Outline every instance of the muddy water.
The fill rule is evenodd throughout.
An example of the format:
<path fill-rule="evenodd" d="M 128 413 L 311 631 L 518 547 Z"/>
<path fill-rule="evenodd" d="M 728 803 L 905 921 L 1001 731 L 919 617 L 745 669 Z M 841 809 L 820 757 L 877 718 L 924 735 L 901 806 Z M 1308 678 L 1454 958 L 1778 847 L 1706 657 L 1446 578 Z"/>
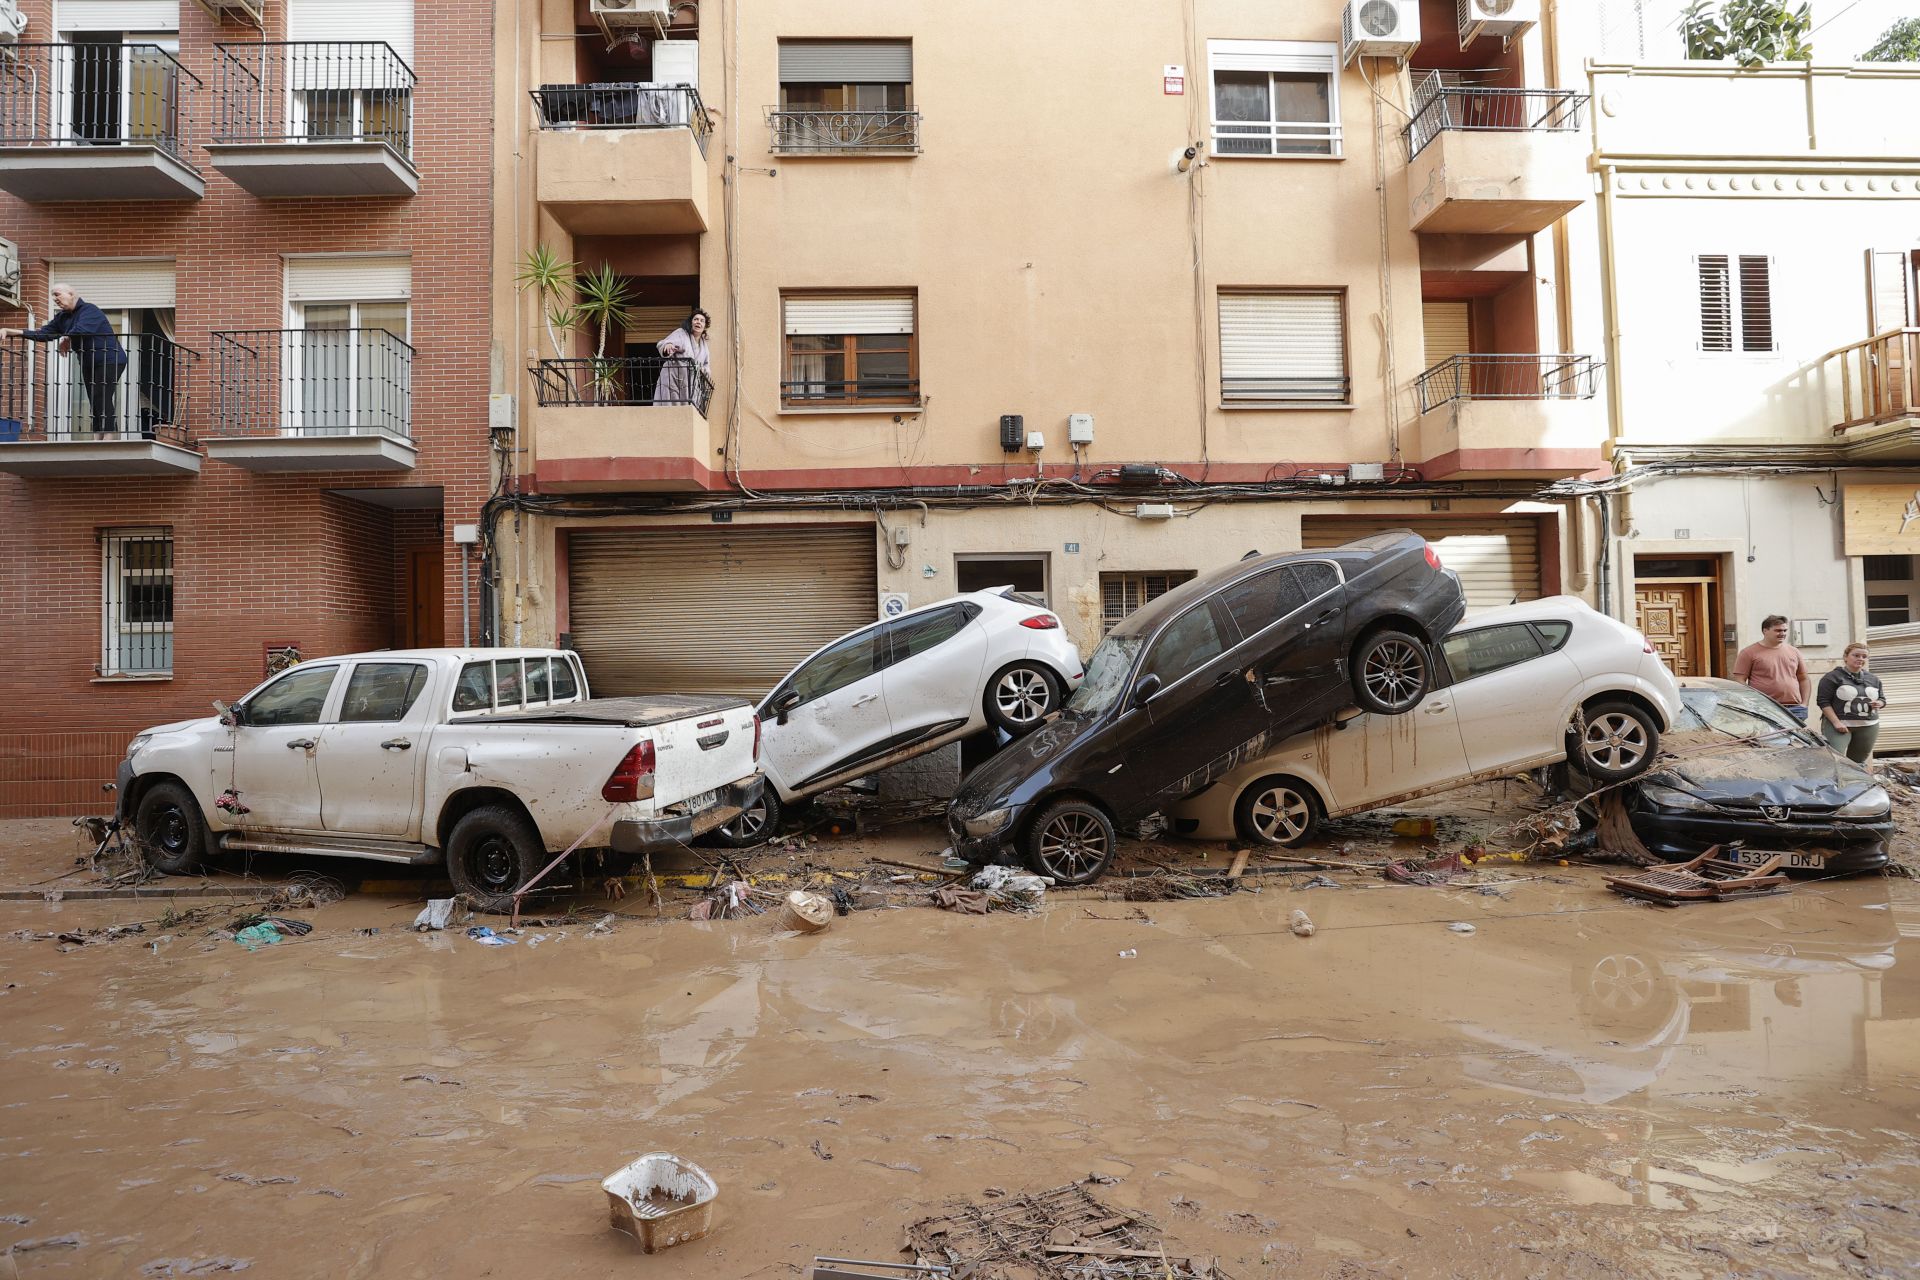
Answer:
<path fill-rule="evenodd" d="M 1920 1248 L 1920 887 L 1882 880 L 1804 886 L 1784 899 L 1672 911 L 1618 902 L 1587 879 L 1511 886 L 1504 897 L 1391 886 L 1264 892 L 1224 900 L 1142 905 L 1060 897 L 1041 918 L 951 916 L 923 909 L 860 913 L 813 937 L 777 932 L 770 919 L 566 932 L 491 950 L 460 936 L 396 933 L 407 913 L 350 901 L 314 914 L 313 935 L 252 954 L 190 934 L 55 951 L 51 943 L 0 939 L 0 1233 L 21 1276 L 158 1276 L 225 1259 L 265 1276 L 789 1276 L 815 1254 L 893 1258 L 904 1225 L 949 1195 L 1047 1186 L 1097 1173 L 1121 1179 L 1099 1193 L 1157 1217 L 1182 1248 L 1218 1253 L 1231 1275 L 1659 1276 L 1912 1274 Z M 656 1148 L 694 1159 L 721 1183 L 712 1236 L 646 1259 L 609 1227 L 599 1177 Z M 4 907 L 0 931 L 108 922 L 124 907 Z M 1311 940 L 1287 932 L 1295 906 L 1319 925 Z"/>

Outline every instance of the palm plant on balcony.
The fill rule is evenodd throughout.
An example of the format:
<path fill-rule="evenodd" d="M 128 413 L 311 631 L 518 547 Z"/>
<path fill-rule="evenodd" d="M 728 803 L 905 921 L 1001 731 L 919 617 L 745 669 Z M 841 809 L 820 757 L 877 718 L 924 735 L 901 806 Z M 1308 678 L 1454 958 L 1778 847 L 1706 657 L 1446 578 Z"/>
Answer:
<path fill-rule="evenodd" d="M 603 263 L 599 269 L 585 276 L 576 276 L 573 285 L 576 299 L 573 308 L 578 324 L 592 327 L 597 334 L 596 348 L 591 367 L 591 376 L 595 399 L 618 398 L 620 369 L 617 362 L 606 359 L 605 348 L 608 331 L 615 327 L 624 327 L 628 318 L 630 297 L 627 282 L 613 273 L 610 265 Z"/>
<path fill-rule="evenodd" d="M 562 258 L 549 247 L 541 244 L 527 253 L 520 262 L 515 279 L 519 289 L 535 293 L 555 361 L 568 359 L 565 338 L 590 327 L 596 334 L 595 352 L 588 365 L 588 394 L 596 401 L 618 398 L 620 373 L 618 362 L 606 358 L 605 349 L 609 329 L 624 325 L 629 317 L 630 297 L 628 284 L 605 264 L 592 273 L 581 274 L 577 263 Z"/>

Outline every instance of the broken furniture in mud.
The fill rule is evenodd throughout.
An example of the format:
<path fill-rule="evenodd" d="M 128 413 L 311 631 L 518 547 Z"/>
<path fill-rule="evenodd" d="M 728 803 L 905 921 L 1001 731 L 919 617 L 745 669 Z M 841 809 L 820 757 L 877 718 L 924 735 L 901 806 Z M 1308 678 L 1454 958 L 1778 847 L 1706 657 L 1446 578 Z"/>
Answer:
<path fill-rule="evenodd" d="M 1144 1215 L 1105 1206 L 1081 1184 L 1069 1184 L 1038 1193 L 1014 1195 L 987 1204 L 955 1203 L 944 1214 L 917 1221 L 908 1228 L 906 1246 L 920 1262 L 950 1265 L 955 1280 L 1009 1280 L 1046 1277 L 1061 1280 L 1148 1280 L 1227 1280 L 1216 1259 L 1187 1257 L 1165 1245 L 1159 1227 Z"/>
<path fill-rule="evenodd" d="M 1685 864 L 1645 869 L 1631 876 L 1606 877 L 1605 884 L 1619 894 L 1672 906 L 1698 901 L 1722 901 L 1780 892 L 1787 884 L 1787 876 L 1779 870 L 1784 857 L 1775 853 L 1756 868 L 1718 855 L 1723 847 L 1717 845 Z"/>

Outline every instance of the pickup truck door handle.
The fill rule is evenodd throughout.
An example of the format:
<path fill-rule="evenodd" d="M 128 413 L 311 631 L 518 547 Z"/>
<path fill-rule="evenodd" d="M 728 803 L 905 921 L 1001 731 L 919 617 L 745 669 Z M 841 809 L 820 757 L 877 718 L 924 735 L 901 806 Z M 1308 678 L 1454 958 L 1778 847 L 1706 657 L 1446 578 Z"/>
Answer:
<path fill-rule="evenodd" d="M 851 706 L 855 708 L 864 706 L 875 700 L 879 696 L 875 693 L 867 693 L 853 700 Z"/>
<path fill-rule="evenodd" d="M 313 739 L 291 739 L 285 744 L 288 749 L 299 750 L 306 750 L 314 748 L 317 745 Z"/>
<path fill-rule="evenodd" d="M 396 738 L 383 741 L 380 745 L 383 750 L 405 750 L 410 749 L 412 745 L 410 741 L 404 738 Z"/>

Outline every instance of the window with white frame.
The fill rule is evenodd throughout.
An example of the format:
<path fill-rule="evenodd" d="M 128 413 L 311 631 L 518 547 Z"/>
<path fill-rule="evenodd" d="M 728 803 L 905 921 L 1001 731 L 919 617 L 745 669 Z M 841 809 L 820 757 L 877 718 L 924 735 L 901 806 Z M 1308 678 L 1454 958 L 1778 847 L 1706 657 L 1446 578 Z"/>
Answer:
<path fill-rule="evenodd" d="M 102 552 L 102 659 L 98 671 L 105 676 L 171 674 L 174 660 L 173 634 L 174 614 L 173 563 L 174 546 L 170 528 L 127 528 L 103 530 L 100 536 Z"/>
<path fill-rule="evenodd" d="M 782 404 L 788 407 L 916 404 L 919 399 L 916 322 L 917 294 L 903 293 L 792 293 L 783 295 L 784 369 L 781 386 Z"/>
<path fill-rule="evenodd" d="M 1222 290 L 1219 300 L 1222 403 L 1287 405 L 1348 403 L 1350 389 L 1344 311 L 1344 291 L 1328 289 Z"/>
<path fill-rule="evenodd" d="M 1708 352 L 1770 352 L 1776 350 L 1771 307 L 1771 257 L 1764 255 L 1717 255 L 1700 255 L 1695 258 L 1700 317 L 1700 350 Z"/>
<path fill-rule="evenodd" d="M 414 57 L 414 5 L 411 0 L 382 0 L 378 3 L 342 3 L 338 0 L 290 0 L 287 10 L 286 83 L 291 93 L 291 135 L 312 140 L 359 140 L 385 142 L 403 155 L 408 153 L 411 129 L 412 62 Z"/>
<path fill-rule="evenodd" d="M 1212 153 L 1221 157 L 1340 156 L 1341 134 L 1338 94 L 1339 66 L 1337 46 L 1331 43 L 1286 41 L 1216 40 L 1208 42 Z"/>
<path fill-rule="evenodd" d="M 411 348 L 408 344 L 411 284 L 410 259 L 404 256 L 322 256 L 287 260 L 286 290 L 292 334 L 285 356 L 287 386 L 282 397 L 284 428 L 295 435 L 333 435 L 381 432 L 405 438 L 410 436 Z"/>

